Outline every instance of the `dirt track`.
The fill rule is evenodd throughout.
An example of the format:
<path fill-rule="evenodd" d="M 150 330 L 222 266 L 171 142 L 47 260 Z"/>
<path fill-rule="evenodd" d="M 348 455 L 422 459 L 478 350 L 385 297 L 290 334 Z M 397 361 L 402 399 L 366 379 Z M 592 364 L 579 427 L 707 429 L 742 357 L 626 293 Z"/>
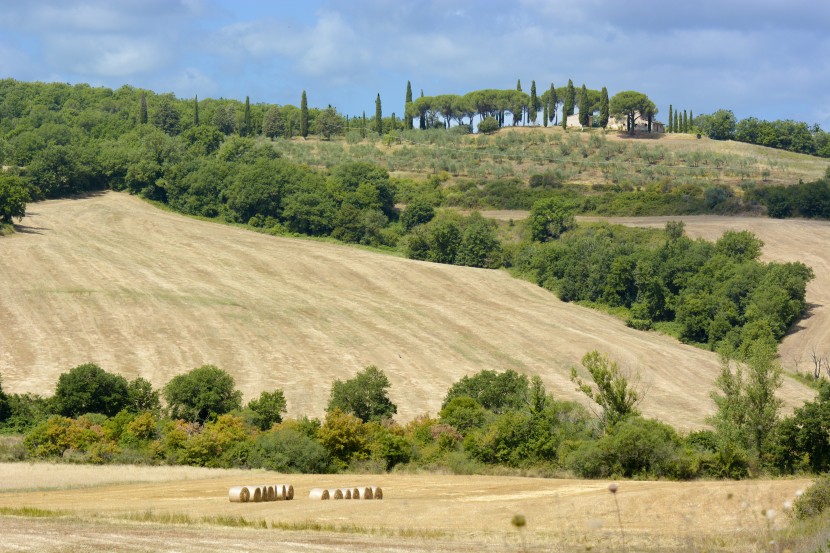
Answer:
<path fill-rule="evenodd" d="M 45 464 L 24 465 L 0 463 L 0 477 L 13 477 L 24 469 L 28 489 L 0 492 L 0 508 L 31 508 L 62 512 L 63 518 L 27 519 L 0 515 L 0 551 L 175 551 L 179 552 L 268 551 L 279 549 L 314 551 L 521 551 L 522 540 L 531 551 L 622 550 L 615 502 L 604 481 L 558 480 L 506 477 L 426 475 L 278 475 L 261 471 L 207 471 L 203 469 L 186 481 L 179 472 L 163 482 L 166 467 L 142 468 L 142 477 L 131 478 L 130 470 L 115 471 L 116 467 L 70 467 L 58 469 L 64 474 L 78 469 L 86 487 L 51 490 L 38 488 L 42 478 L 50 482 L 56 466 Z M 784 503 L 810 484 L 808 479 L 735 482 L 621 482 L 617 496 L 628 549 L 634 551 L 707 550 L 756 551 L 758 538 L 764 544 L 769 526 L 778 529 L 788 524 L 782 510 Z M 289 502 L 233 504 L 226 499 L 231 485 L 286 482 L 295 486 L 295 499 Z M 312 501 L 306 498 L 311 486 L 338 487 L 363 484 L 383 486 L 383 501 Z M 267 529 L 218 528 L 217 516 L 267 525 Z M 527 517 L 522 539 L 510 523 L 516 513 Z M 769 521 L 760 514 L 765 509 L 775 509 L 780 515 Z M 178 515 L 178 524 L 159 522 Z M 312 524 L 325 531 L 309 531 Z M 103 476 L 89 475 L 98 470 Z"/>
<path fill-rule="evenodd" d="M 436 413 L 447 388 L 462 376 L 485 369 L 513 369 L 541 376 L 556 397 L 582 399 L 568 378 L 569 370 L 588 350 L 603 350 L 640 375 L 647 392 L 642 412 L 682 428 L 699 426 L 714 408 L 709 396 L 719 365 L 714 355 L 656 334 L 633 331 L 611 316 L 558 301 L 552 294 L 503 272 L 432 264 L 377 254 L 335 244 L 272 237 L 164 212 L 126 194 L 106 193 L 91 198 L 34 203 L 17 234 L 0 240 L 0 370 L 5 391 L 51 394 L 60 373 L 89 360 L 129 378 L 141 375 L 160 388 L 175 375 L 209 362 L 232 373 L 246 401 L 264 390 L 283 388 L 289 403 L 289 415 L 322 415 L 333 379 L 346 379 L 366 365 L 375 364 L 386 372 L 392 384 L 390 395 L 404 421 L 423 413 Z M 790 249 L 821 273 L 822 269 L 799 254 L 797 246 L 815 238 L 813 256 L 825 251 L 815 227 L 792 224 Z M 788 378 L 780 394 L 788 406 L 799 404 L 814 394 Z M 803 335 L 826 336 L 827 325 L 814 329 L 817 309 Z M 826 296 L 813 284 L 808 300 L 824 304 Z M 712 220 L 709 230 L 732 222 Z"/>

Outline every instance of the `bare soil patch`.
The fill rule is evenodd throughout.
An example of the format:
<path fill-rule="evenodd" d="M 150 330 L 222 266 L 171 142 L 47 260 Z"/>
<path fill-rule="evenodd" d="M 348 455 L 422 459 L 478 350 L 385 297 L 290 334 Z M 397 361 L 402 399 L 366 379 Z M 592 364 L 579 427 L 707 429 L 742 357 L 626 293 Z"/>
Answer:
<path fill-rule="evenodd" d="M 40 477 L 50 478 L 51 467 L 30 464 L 31 491 L 0 492 L 0 508 L 60 510 L 62 518 L 30 519 L 2 515 L 4 549 L 30 551 L 78 551 L 109 542 L 111 551 L 228 551 L 235 542 L 249 551 L 265 551 L 282 542 L 310 551 L 371 551 L 521 550 L 522 540 L 530 551 L 569 551 L 591 547 L 598 550 L 621 549 L 615 502 L 604 481 L 560 480 L 502 477 L 425 475 L 280 475 L 259 471 L 241 474 L 218 470 L 206 477 L 202 472 L 187 480 L 156 478 L 154 482 L 129 482 L 130 467 L 123 467 L 124 482 L 100 481 L 99 485 L 78 489 L 44 491 L 37 488 Z M 765 539 L 770 528 L 782 528 L 787 522 L 781 507 L 810 482 L 806 479 L 731 482 L 622 482 L 617 495 L 628 548 L 635 551 L 707 549 L 750 551 Z M 295 501 L 234 505 L 227 500 L 228 487 L 239 484 L 288 480 L 296 487 Z M 364 483 L 383 486 L 383 501 L 313 501 L 306 498 L 310 487 L 337 487 Z M 224 521 L 241 519 L 267 528 L 218 528 Z M 527 523 L 521 537 L 510 521 L 517 513 L 525 516 Z M 769 521 L 760 512 L 773 508 L 782 515 Z M 15 466 L 0 464 L 0 476 Z M 151 469 L 164 474 L 168 467 Z M 169 519 L 179 523 L 157 522 Z"/>
<path fill-rule="evenodd" d="M 291 415 L 322 416 L 332 380 L 349 378 L 366 365 L 375 364 L 387 373 L 392 385 L 390 394 L 402 420 L 437 412 L 448 387 L 463 376 L 485 369 L 512 369 L 540 377 L 556 397 L 583 400 L 569 379 L 569 371 L 588 350 L 602 350 L 639 374 L 649 390 L 642 407 L 644 413 L 681 428 L 698 427 L 715 408 L 708 395 L 719 370 L 717 356 L 664 336 L 632 330 L 610 315 L 562 302 L 545 290 L 502 272 L 419 262 L 328 243 L 272 237 L 162 211 L 126 194 L 110 192 L 88 198 L 49 201 L 31 205 L 23 226 L 35 230 L 0 239 L 0 372 L 6 392 L 52 393 L 59 375 L 77 365 L 91 361 L 131 379 L 140 375 L 160 388 L 176 375 L 210 362 L 232 373 L 246 401 L 264 390 L 284 389 Z M 800 404 L 814 393 L 796 382 L 786 381 L 780 395 L 788 407 Z M 793 225 L 791 244 L 809 243 Z M 822 303 L 815 286 L 811 286 L 810 302 Z M 813 318 L 804 324 L 811 333 Z"/>

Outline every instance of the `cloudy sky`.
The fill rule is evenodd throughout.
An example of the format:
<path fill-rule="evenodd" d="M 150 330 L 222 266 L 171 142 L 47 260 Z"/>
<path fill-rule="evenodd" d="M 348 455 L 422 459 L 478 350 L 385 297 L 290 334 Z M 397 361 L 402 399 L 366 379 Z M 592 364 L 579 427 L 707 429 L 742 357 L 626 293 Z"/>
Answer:
<path fill-rule="evenodd" d="M 116 88 L 125 84 L 186 97 L 220 97 L 283 104 L 298 104 L 302 90 L 307 90 L 310 106 L 333 105 L 346 114 L 373 113 L 375 96 L 380 93 L 385 113 L 402 113 L 406 83 L 410 79 L 415 95 L 460 94 L 483 88 L 513 88 L 520 78 L 526 93 L 534 79 L 539 90 L 572 82 L 592 88 L 608 87 L 610 94 L 631 89 L 647 93 L 665 118 L 670 103 L 698 114 L 730 108 L 738 118 L 791 119 L 830 126 L 830 2 L 823 0 L 702 0 L 680 2 L 653 0 L 83 0 L 0 0 L 0 77 L 29 81 L 85 83 Z"/>

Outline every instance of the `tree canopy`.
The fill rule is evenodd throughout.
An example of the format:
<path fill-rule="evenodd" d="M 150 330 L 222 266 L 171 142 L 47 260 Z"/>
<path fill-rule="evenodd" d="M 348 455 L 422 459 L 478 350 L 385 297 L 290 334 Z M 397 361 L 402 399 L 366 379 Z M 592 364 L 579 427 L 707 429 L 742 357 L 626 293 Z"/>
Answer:
<path fill-rule="evenodd" d="M 632 133 L 638 119 L 648 119 L 658 112 L 657 108 L 654 103 L 650 100 L 646 94 L 634 91 L 624 91 L 616 94 L 609 100 L 609 110 L 612 115 L 618 118 L 625 119 L 627 123 L 627 130 Z"/>
<path fill-rule="evenodd" d="M 175 377 L 164 387 L 164 395 L 171 416 L 193 422 L 205 422 L 214 419 L 218 416 L 232 411 L 241 407 L 241 393 L 235 389 L 235 383 L 232 376 L 218 367 L 211 365 L 204 365 L 188 372 Z"/>
<path fill-rule="evenodd" d="M 349 413 L 355 416 L 363 422 L 378 421 L 388 418 L 397 413 L 397 406 L 389 400 L 387 391 L 390 386 L 389 380 L 381 370 L 371 364 L 356 374 L 353 378 L 343 381 L 337 380 L 333 381 L 329 402 L 326 410 L 330 413 L 337 412 Z"/>

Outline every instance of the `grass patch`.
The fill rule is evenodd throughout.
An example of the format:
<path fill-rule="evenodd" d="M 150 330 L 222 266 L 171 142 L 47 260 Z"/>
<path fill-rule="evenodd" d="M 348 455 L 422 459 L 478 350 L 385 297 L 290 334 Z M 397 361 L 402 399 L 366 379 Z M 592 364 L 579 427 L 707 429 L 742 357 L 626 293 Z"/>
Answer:
<path fill-rule="evenodd" d="M 61 518 L 69 515 L 69 513 L 65 511 L 44 509 L 29 507 L 0 507 L 0 516 L 12 516 L 28 518 Z"/>

